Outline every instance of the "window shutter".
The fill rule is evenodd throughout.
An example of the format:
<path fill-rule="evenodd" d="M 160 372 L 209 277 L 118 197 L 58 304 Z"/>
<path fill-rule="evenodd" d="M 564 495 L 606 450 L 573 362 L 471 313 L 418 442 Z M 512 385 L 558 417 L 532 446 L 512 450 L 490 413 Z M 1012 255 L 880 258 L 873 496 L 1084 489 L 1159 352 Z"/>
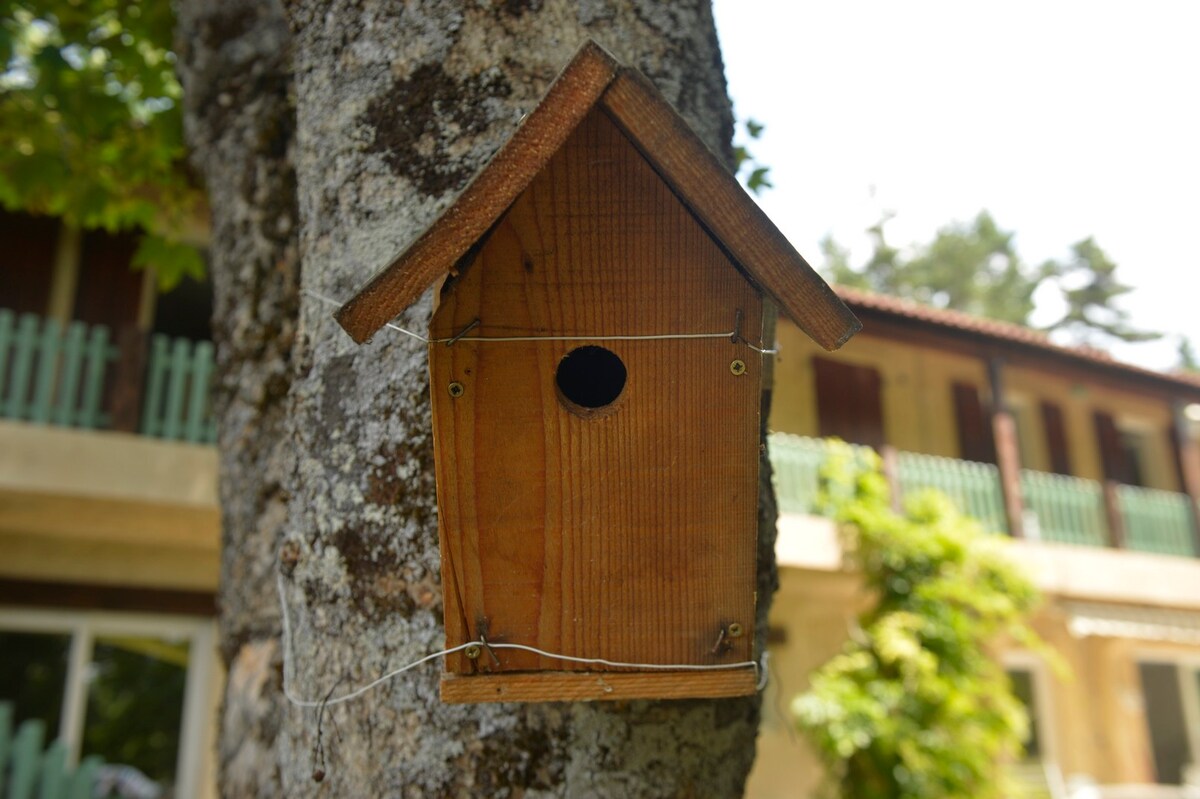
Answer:
<path fill-rule="evenodd" d="M 1041 404 L 1041 412 L 1046 444 L 1052 471 L 1058 474 L 1067 475 L 1072 475 L 1070 452 L 1064 419 L 1061 409 L 1057 404 L 1044 400 Z"/>
<path fill-rule="evenodd" d="M 1124 452 L 1119 431 L 1112 416 L 1101 411 L 1095 411 L 1093 415 L 1095 428 L 1100 451 L 1102 470 L 1105 479 L 1125 483 L 1130 482 L 1128 478 Z"/>
<path fill-rule="evenodd" d="M 851 443 L 863 444 L 878 449 L 885 443 L 882 418 L 881 381 L 878 371 L 869 367 L 856 366 L 814 356 L 813 361 L 814 367 L 820 436 L 837 436 Z"/>
<path fill-rule="evenodd" d="M 996 449 L 992 425 L 986 413 L 977 388 L 969 383 L 955 382 L 952 386 L 955 412 L 958 430 L 960 457 L 965 460 L 987 463 L 996 463 Z"/>

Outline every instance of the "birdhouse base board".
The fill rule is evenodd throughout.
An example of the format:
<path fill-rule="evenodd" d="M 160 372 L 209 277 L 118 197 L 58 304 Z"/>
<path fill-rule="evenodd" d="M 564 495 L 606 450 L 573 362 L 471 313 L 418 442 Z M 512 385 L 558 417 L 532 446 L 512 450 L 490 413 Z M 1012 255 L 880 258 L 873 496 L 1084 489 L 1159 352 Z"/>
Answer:
<path fill-rule="evenodd" d="M 752 668 L 735 670 L 698 672 L 692 671 L 664 672 L 529 672 L 469 675 L 444 674 L 441 683 L 441 698 L 445 703 L 459 703 L 624 700 L 641 699 L 719 698 L 754 694 L 757 689 L 757 675 Z"/>

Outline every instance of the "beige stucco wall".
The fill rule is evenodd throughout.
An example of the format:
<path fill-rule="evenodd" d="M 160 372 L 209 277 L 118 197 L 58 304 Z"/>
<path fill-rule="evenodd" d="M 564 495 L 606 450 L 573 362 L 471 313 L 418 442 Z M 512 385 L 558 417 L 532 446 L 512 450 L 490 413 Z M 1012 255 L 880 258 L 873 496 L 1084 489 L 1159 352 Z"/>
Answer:
<path fill-rule="evenodd" d="M 0 429 L 0 577 L 214 592 L 217 583 L 220 519 L 217 495 L 217 459 L 214 447 L 160 441 L 124 433 L 84 431 L 4 421 Z"/>
<path fill-rule="evenodd" d="M 812 358 L 818 356 L 876 369 L 881 376 L 884 434 L 889 443 L 902 450 L 954 457 L 959 455 L 952 396 L 950 386 L 955 380 L 986 386 L 986 370 L 980 360 L 917 348 L 860 333 L 834 355 L 827 353 L 789 322 L 781 320 L 777 331 L 779 353 L 776 357 L 775 384 L 769 425 L 772 430 L 811 436 L 819 435 Z"/>
<path fill-rule="evenodd" d="M 1167 403 L 1130 391 L 1123 391 L 1070 379 L 1050 371 L 1011 367 L 1005 373 L 1010 402 L 1024 412 L 1020 420 L 1029 434 L 1022 443 L 1022 456 L 1026 458 L 1028 468 L 1048 471 L 1050 467 L 1039 405 L 1042 400 L 1054 402 L 1062 409 L 1071 455 L 1072 468 L 1075 476 L 1101 480 L 1103 475 L 1093 416 L 1094 411 L 1102 411 L 1114 417 L 1119 427 L 1137 431 L 1143 435 L 1145 476 L 1148 486 L 1172 491 L 1181 490 L 1168 439 L 1172 412 Z"/>
<path fill-rule="evenodd" d="M 1200 646 L 1100 637 L 1073 637 L 1066 602 L 1079 601 L 1197 613 L 1200 609 L 1200 562 L 1188 559 L 1030 542 L 1012 542 L 1009 555 L 1025 568 L 1047 598 L 1035 621 L 1036 630 L 1067 666 L 1059 673 L 1039 655 L 1009 646 L 997 649 L 1000 659 L 1034 665 L 1044 709 L 1041 730 L 1047 754 L 1064 776 L 1086 775 L 1101 783 L 1153 783 L 1154 771 L 1137 664 L 1140 659 L 1159 658 L 1177 662 L 1200 663 Z M 788 731 L 788 702 L 807 687 L 807 675 L 842 648 L 855 617 L 866 601 L 858 576 L 842 568 L 841 552 L 832 522 L 814 517 L 784 516 L 780 524 L 779 556 L 781 585 L 771 612 L 771 625 L 781 640 L 770 647 L 771 682 L 766 694 L 758 757 L 746 791 L 750 799 L 776 799 L 813 796 L 821 778 L 820 766 L 805 742 Z"/>
<path fill-rule="evenodd" d="M 778 329 L 779 352 L 776 365 L 774 396 L 769 425 L 772 430 L 810 436 L 819 435 L 812 358 L 818 356 L 876 369 L 881 376 L 884 433 L 888 442 L 901 450 L 953 457 L 960 456 L 951 386 L 955 381 L 975 384 L 985 398 L 989 392 L 986 366 L 981 359 L 860 333 L 836 354 L 826 353 L 786 319 L 780 321 Z M 1103 477 L 1092 412 L 1096 410 L 1112 414 L 1120 427 L 1138 431 L 1143 437 L 1143 462 L 1147 486 L 1174 491 L 1181 490 L 1168 436 L 1172 410 L 1165 402 L 1136 393 L 1078 381 L 1053 371 L 1011 366 L 1004 368 L 1005 390 L 1018 415 L 1024 467 L 1048 472 L 1051 467 L 1039 405 L 1044 399 L 1062 408 L 1074 475 L 1094 480 Z"/>

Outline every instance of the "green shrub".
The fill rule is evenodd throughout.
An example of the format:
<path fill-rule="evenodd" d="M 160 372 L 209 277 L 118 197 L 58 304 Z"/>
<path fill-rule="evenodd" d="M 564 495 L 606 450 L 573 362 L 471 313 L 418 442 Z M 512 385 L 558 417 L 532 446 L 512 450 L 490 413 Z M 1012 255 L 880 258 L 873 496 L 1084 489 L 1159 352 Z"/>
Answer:
<path fill-rule="evenodd" d="M 928 491 L 911 498 L 902 514 L 893 511 L 878 461 L 866 465 L 845 445 L 837 445 L 822 475 L 822 504 L 841 525 L 850 559 L 875 597 L 843 651 L 812 674 L 810 690 L 794 699 L 791 708 L 798 727 L 809 737 L 828 769 L 833 789 L 845 799 L 941 799 L 949 796 L 976 799 L 1003 796 L 1004 765 L 1017 760 L 1028 728 L 1026 712 L 1013 694 L 1003 668 L 989 653 L 988 644 L 1003 636 L 1041 648 L 1027 621 L 1039 598 L 1034 587 L 1004 556 L 1005 538 L 984 533 L 976 522 L 961 515 L 943 495 Z"/>

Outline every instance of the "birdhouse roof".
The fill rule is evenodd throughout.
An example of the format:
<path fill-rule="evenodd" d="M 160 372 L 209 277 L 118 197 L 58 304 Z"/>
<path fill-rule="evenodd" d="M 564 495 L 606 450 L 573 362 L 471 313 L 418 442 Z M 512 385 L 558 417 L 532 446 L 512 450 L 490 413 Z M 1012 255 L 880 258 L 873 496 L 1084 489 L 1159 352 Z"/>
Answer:
<path fill-rule="evenodd" d="M 640 72 L 623 66 L 594 41 L 584 45 L 505 144 L 431 226 L 337 311 L 337 320 L 356 342 L 363 342 L 422 295 L 428 287 L 448 273 L 506 211 L 591 111 L 599 106 L 612 119 L 675 194 L 745 274 L 760 289 L 774 299 L 784 313 L 819 344 L 832 351 L 843 344 L 862 327 L 853 314 L 772 223 L 724 166 Z"/>

